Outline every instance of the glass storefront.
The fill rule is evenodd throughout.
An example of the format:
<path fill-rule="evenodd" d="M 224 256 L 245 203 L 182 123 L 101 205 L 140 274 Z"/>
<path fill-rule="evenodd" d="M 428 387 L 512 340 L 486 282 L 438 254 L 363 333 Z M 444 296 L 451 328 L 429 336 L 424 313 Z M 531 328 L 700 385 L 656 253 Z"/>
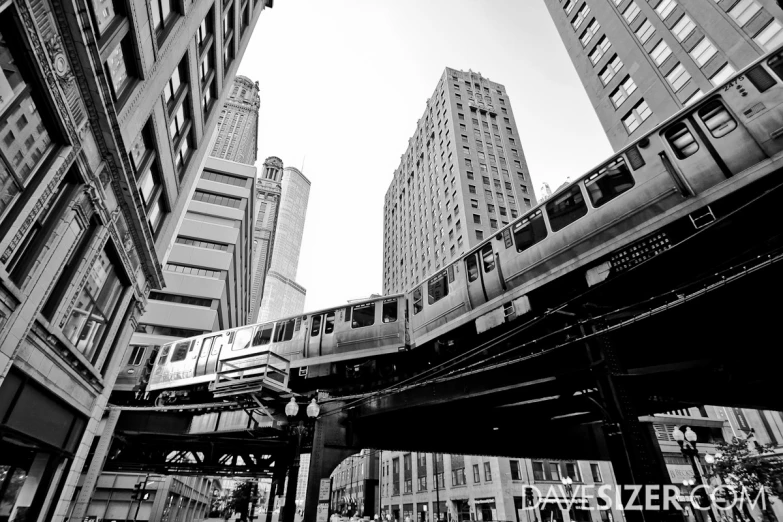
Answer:
<path fill-rule="evenodd" d="M 47 513 L 54 508 L 54 503 L 62 487 L 74 452 L 83 434 L 85 423 L 82 417 L 43 388 L 22 374 L 12 370 L 0 384 L 0 522 L 24 522 L 37 519 L 40 513 Z"/>

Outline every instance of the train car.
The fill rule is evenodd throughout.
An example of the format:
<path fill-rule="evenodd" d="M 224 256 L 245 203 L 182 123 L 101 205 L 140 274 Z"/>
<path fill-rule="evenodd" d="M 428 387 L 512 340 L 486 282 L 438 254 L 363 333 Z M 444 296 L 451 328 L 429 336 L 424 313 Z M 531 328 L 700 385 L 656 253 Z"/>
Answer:
<path fill-rule="evenodd" d="M 239 369 L 253 367 L 263 355 L 270 351 L 287 359 L 300 375 L 314 377 L 346 373 L 344 362 L 370 358 L 405 349 L 408 342 L 406 322 L 405 295 L 399 294 L 354 302 L 347 306 L 322 310 L 305 315 L 286 318 L 272 322 L 246 326 L 177 341 L 162 346 L 146 390 L 155 394 L 162 392 L 165 399 L 189 396 L 198 391 L 206 391 L 219 369 Z M 252 375 L 260 370 L 246 370 L 245 375 Z"/>
<path fill-rule="evenodd" d="M 776 52 L 745 69 L 691 107 L 685 109 L 523 215 L 409 292 L 411 335 L 417 348 L 446 336 L 464 324 L 473 321 L 478 333 L 530 311 L 537 303 L 528 299 L 537 289 L 576 270 L 584 271 L 580 292 L 627 268 L 629 254 L 635 263 L 642 260 L 642 254 L 625 250 L 641 241 L 645 257 L 663 251 L 717 218 L 710 205 L 780 169 L 783 141 L 783 52 Z M 671 233 L 665 227 L 688 216 L 693 227 Z"/>
<path fill-rule="evenodd" d="M 250 326 L 171 343 L 161 350 L 148 389 L 158 392 L 178 387 L 185 388 L 210 382 L 219 363 L 251 364 L 254 356 L 270 349 L 291 361 L 291 367 L 307 378 L 343 377 L 364 364 L 379 374 L 384 368 L 371 367 L 379 356 L 409 349 L 422 354 L 439 343 L 459 345 L 461 332 L 480 333 L 538 309 L 542 310 L 609 280 L 642 261 L 665 251 L 780 182 L 774 176 L 783 166 L 783 50 L 778 50 L 760 59 L 712 91 L 562 189 L 406 293 L 366 300 L 266 324 Z"/>
<path fill-rule="evenodd" d="M 124 365 L 121 369 L 115 383 L 114 389 L 123 392 L 135 392 L 140 390 L 147 386 L 157 357 L 158 350 L 158 346 L 142 345 L 130 345 L 127 352 L 128 357 Z"/>

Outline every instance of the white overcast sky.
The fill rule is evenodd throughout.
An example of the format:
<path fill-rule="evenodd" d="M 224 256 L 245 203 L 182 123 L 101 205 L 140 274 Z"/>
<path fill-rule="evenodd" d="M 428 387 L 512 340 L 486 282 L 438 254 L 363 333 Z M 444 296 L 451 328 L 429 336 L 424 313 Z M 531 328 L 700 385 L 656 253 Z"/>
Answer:
<path fill-rule="evenodd" d="M 258 168 L 267 156 L 279 156 L 286 166 L 299 167 L 312 183 L 297 280 L 307 289 L 305 311 L 337 305 L 382 291 L 383 198 L 408 142 L 445 67 L 476 71 L 507 88 L 536 194 L 546 180 L 553 190 L 570 176 L 572 180 L 612 154 L 608 142 L 542 0 L 275 0 L 273 8 L 262 12 L 238 72 L 258 82 L 261 88 Z"/>

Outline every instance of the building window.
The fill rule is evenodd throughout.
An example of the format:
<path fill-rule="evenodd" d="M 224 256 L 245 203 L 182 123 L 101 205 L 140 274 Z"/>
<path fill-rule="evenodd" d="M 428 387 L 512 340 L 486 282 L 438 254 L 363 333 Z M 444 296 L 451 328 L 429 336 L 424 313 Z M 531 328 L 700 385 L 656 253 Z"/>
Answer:
<path fill-rule="evenodd" d="M 626 76 L 622 83 L 611 93 L 610 97 L 615 108 L 619 108 L 624 102 L 636 89 L 635 83 L 630 76 Z"/>
<path fill-rule="evenodd" d="M 590 11 L 590 8 L 586 2 L 578 11 L 575 18 L 571 22 L 573 29 L 576 30 L 579 28 L 586 18 Z"/>
<path fill-rule="evenodd" d="M 199 27 L 196 37 L 199 51 L 199 72 L 201 92 L 201 100 L 202 112 L 206 120 L 217 96 L 214 68 L 215 58 L 213 29 L 214 19 L 212 8 Z"/>
<path fill-rule="evenodd" d="M 656 8 L 656 11 L 662 20 L 665 20 L 671 13 L 675 8 L 677 4 L 675 0 L 662 0 Z"/>
<path fill-rule="evenodd" d="M 176 18 L 175 1 L 173 0 L 150 0 L 150 7 L 152 11 L 153 21 L 153 27 L 159 40 L 162 40 L 174 24 Z"/>
<path fill-rule="evenodd" d="M 111 318 L 123 289 L 123 283 L 120 279 L 115 267 L 118 263 L 114 260 L 115 256 L 110 254 L 107 245 L 94 260 L 89 270 L 87 279 L 63 328 L 63 334 L 67 340 L 71 342 L 79 352 L 94 363 L 97 355 L 95 351 L 101 342 L 103 333 Z"/>
<path fill-rule="evenodd" d="M 575 3 L 570 0 L 566 0 L 566 2 L 563 7 L 567 16 L 570 13 L 575 5 Z"/>
<path fill-rule="evenodd" d="M 491 467 L 490 462 L 485 462 L 483 463 L 484 469 L 484 473 L 485 481 L 489 482 L 492 481 Z"/>
<path fill-rule="evenodd" d="M 695 28 L 695 24 L 692 20 L 688 15 L 683 15 L 673 28 L 672 33 L 674 34 L 678 41 L 682 42 L 692 33 Z"/>
<path fill-rule="evenodd" d="M 629 134 L 633 133 L 636 128 L 649 117 L 652 113 L 646 101 L 642 99 L 623 119 L 623 122 Z"/>
<path fill-rule="evenodd" d="M 704 37 L 691 51 L 690 54 L 696 63 L 701 67 L 705 65 L 718 51 L 708 38 Z"/>
<path fill-rule="evenodd" d="M 473 217 L 473 222 L 476 224 L 481 224 L 481 216 L 477 214 L 474 214 Z"/>
<path fill-rule="evenodd" d="M 187 57 L 184 57 L 164 88 L 164 98 L 166 102 L 169 121 L 169 131 L 174 157 L 175 168 L 181 179 L 193 148 L 191 133 L 190 96 L 187 72 Z"/>
<path fill-rule="evenodd" d="M 133 168 L 139 194 L 146 210 L 147 220 L 154 237 L 162 222 L 166 212 L 164 193 L 157 161 L 157 152 L 151 137 L 150 123 L 147 123 L 132 144 L 130 152 L 131 164 Z"/>
<path fill-rule="evenodd" d="M 697 91 L 697 92 L 692 95 L 684 102 L 684 106 L 686 107 L 694 103 L 700 99 L 704 96 L 704 93 L 700 90 Z"/>
<path fill-rule="evenodd" d="M 660 66 L 671 54 L 671 49 L 665 41 L 661 40 L 651 52 L 650 54 L 656 64 L 656 65 Z"/>
<path fill-rule="evenodd" d="M 710 79 L 710 80 L 714 87 L 720 85 L 726 81 L 736 72 L 730 64 L 726 64 L 714 75 Z"/>
<path fill-rule="evenodd" d="M 637 29 L 635 33 L 637 37 L 641 43 L 646 43 L 649 39 L 655 32 L 655 28 L 649 20 L 645 20 L 643 24 Z"/>
<path fill-rule="evenodd" d="M 590 466 L 592 477 L 594 482 L 598 483 L 602 482 L 602 476 L 601 474 L 599 465 L 596 463 L 591 463 Z"/>
<path fill-rule="evenodd" d="M 629 24 L 633 22 L 639 14 L 640 10 L 636 2 L 631 2 L 624 12 L 623 11 L 623 16 Z"/>
<path fill-rule="evenodd" d="M 602 36 L 598 42 L 596 46 L 589 55 L 589 59 L 593 65 L 596 65 L 611 46 L 610 42 L 606 36 Z"/>
<path fill-rule="evenodd" d="M 511 472 L 511 476 L 512 480 L 522 480 L 520 469 L 520 462 L 516 460 L 511 460 L 510 463 Z"/>
<path fill-rule="evenodd" d="M 44 117 L 42 113 L 46 108 L 41 90 L 31 81 L 35 77 L 29 68 L 30 61 L 17 54 L 21 49 L 19 43 L 20 37 L 10 18 L 10 10 L 6 10 L 0 17 L 0 99 L 0 189 L 0 217 L 3 217 L 8 209 L 27 185 L 33 174 L 54 149 L 48 115 Z M 33 138 L 32 146 L 25 146 Z"/>
<path fill-rule="evenodd" d="M 539 481 L 543 481 L 548 480 L 545 471 L 544 463 L 535 461 L 532 462 L 533 476 L 534 480 Z"/>
<path fill-rule="evenodd" d="M 473 468 L 473 479 L 474 483 L 479 483 L 480 481 L 480 474 L 479 465 L 474 463 Z"/>
<path fill-rule="evenodd" d="M 599 76 L 603 84 L 603 85 L 607 85 L 619 70 L 622 68 L 623 64 L 619 57 L 615 54 L 606 66 L 600 71 Z"/>
<path fill-rule="evenodd" d="M 129 88 L 136 80 L 128 70 L 132 70 L 132 60 L 133 55 L 130 41 L 130 36 L 126 36 L 120 42 L 113 51 L 112 50 L 104 64 L 107 74 L 111 81 L 112 94 L 115 102 L 120 102 L 129 90 Z"/>
<path fill-rule="evenodd" d="M 587 45 L 600 28 L 600 24 L 593 18 L 585 30 L 580 37 L 580 41 L 585 48 Z"/>
<path fill-rule="evenodd" d="M 740 0 L 727 12 L 736 22 L 741 27 L 745 26 L 761 9 L 761 5 L 754 0 Z"/>
<path fill-rule="evenodd" d="M 475 233 L 476 239 L 479 240 L 483 240 L 484 236 L 483 235 L 483 231 L 479 230 L 476 230 Z"/>
<path fill-rule="evenodd" d="M 682 64 L 678 64 L 667 76 L 667 80 L 670 84 L 672 88 L 675 92 L 679 91 L 691 78 L 691 76 Z"/>
<path fill-rule="evenodd" d="M 230 7 L 224 11 L 222 26 L 223 47 L 224 77 L 233 60 L 235 55 L 233 38 L 234 34 L 234 10 L 236 1 L 230 4 Z"/>
<path fill-rule="evenodd" d="M 783 44 L 783 26 L 778 21 L 773 19 L 771 22 L 754 37 L 754 41 L 761 47 L 767 51 L 772 50 Z"/>

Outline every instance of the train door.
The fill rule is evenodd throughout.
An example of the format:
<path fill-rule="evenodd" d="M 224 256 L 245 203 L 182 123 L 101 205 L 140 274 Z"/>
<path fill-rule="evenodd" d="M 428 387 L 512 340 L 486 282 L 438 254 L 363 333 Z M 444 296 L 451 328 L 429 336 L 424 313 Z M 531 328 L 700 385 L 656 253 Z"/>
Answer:
<path fill-rule="evenodd" d="M 214 335 L 213 337 L 205 338 L 201 344 L 201 348 L 197 363 L 196 368 L 195 376 L 202 376 L 206 374 L 207 363 L 211 350 L 216 338 Z"/>
<path fill-rule="evenodd" d="M 335 312 L 331 311 L 325 313 L 313 315 L 312 317 L 310 329 L 308 337 L 308 347 L 307 356 L 310 357 L 332 354 L 334 345 Z"/>
<path fill-rule="evenodd" d="M 227 339 L 226 334 L 215 336 L 207 361 L 206 368 L 206 374 L 214 374 L 217 370 L 217 365 L 224 339 Z M 228 341 L 230 342 L 234 333 L 233 331 L 228 334 Z"/>
<path fill-rule="evenodd" d="M 311 317 L 310 328 L 308 336 L 308 347 L 306 352 L 306 356 L 309 357 L 317 356 L 321 355 L 321 346 L 322 332 L 324 320 L 324 314 L 316 314 Z"/>
<path fill-rule="evenodd" d="M 696 111 L 696 120 L 709 140 L 714 144 L 716 153 L 728 169 L 731 175 L 737 174 L 765 159 L 766 155 L 744 126 L 738 124 L 737 120 L 720 98 L 715 98 L 705 104 Z"/>
<path fill-rule="evenodd" d="M 737 122 L 720 99 L 716 98 L 705 104 L 686 118 L 670 126 L 664 133 L 667 142 L 671 148 L 682 173 L 693 191 L 697 194 L 739 172 L 763 159 L 765 155 L 753 138 Z M 734 154 L 738 150 L 743 150 L 743 154 Z M 725 151 L 722 156 L 717 150 Z"/>
<path fill-rule="evenodd" d="M 500 272 L 498 268 L 498 260 L 491 243 L 485 245 L 478 251 L 471 254 L 465 258 L 465 262 L 468 290 L 471 306 L 473 308 L 501 294 L 503 290 L 501 280 Z"/>
<path fill-rule="evenodd" d="M 379 301 L 379 309 L 376 313 L 380 314 L 380 319 L 379 338 L 382 339 L 381 344 L 389 342 L 398 342 L 396 341 L 387 341 L 384 339 L 393 337 L 400 329 L 398 321 L 403 319 L 399 313 L 399 301 L 397 297 L 382 300 L 382 305 Z M 401 338 L 400 342 L 405 342 Z"/>

